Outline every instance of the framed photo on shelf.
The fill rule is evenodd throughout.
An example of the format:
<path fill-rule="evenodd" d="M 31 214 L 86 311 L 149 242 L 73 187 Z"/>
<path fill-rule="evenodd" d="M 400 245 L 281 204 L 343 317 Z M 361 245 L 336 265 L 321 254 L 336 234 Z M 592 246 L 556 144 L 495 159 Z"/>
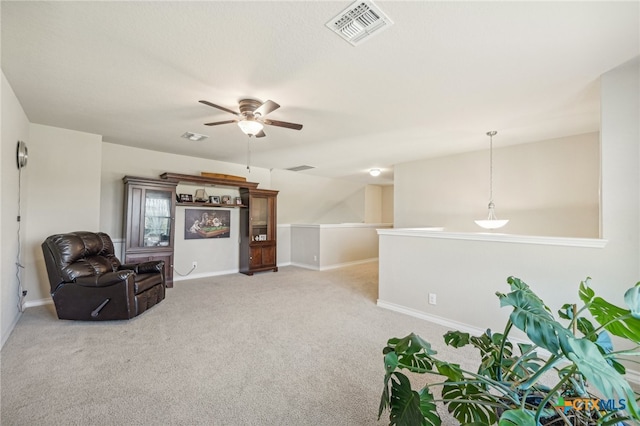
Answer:
<path fill-rule="evenodd" d="M 209 203 L 216 204 L 220 204 L 220 197 L 218 196 L 209 196 Z"/>
<path fill-rule="evenodd" d="M 241 197 L 235 197 L 235 204 L 238 205 L 242 205 L 242 201 Z"/>
<path fill-rule="evenodd" d="M 180 202 L 193 202 L 193 198 L 191 194 L 179 194 L 180 199 L 179 197 Z"/>

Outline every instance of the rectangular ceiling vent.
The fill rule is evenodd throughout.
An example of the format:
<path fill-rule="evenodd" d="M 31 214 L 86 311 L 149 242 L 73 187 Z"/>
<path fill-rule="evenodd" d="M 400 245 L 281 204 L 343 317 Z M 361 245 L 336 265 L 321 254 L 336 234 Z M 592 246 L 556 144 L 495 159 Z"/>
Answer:
<path fill-rule="evenodd" d="M 359 0 L 352 4 L 335 17 L 325 24 L 329 28 L 351 44 L 355 46 L 374 35 L 390 27 L 393 23 L 384 12 L 370 0 L 365 1 Z"/>
<path fill-rule="evenodd" d="M 306 165 L 303 165 L 299 166 L 288 168 L 285 170 L 294 171 L 302 171 L 312 169 L 316 167 L 312 166 Z"/>

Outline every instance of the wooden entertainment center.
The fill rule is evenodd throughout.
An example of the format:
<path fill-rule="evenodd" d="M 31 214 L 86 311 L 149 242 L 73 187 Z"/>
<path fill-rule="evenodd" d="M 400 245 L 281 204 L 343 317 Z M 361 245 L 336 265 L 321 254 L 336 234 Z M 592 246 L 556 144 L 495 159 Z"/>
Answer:
<path fill-rule="evenodd" d="M 159 179 L 142 178 L 130 176 L 123 177 L 125 185 L 125 216 L 124 231 L 126 240 L 124 257 L 125 262 L 156 259 L 165 260 L 165 273 L 168 288 L 173 286 L 173 259 L 175 243 L 175 206 L 229 208 L 240 208 L 239 272 L 249 275 L 263 271 L 277 271 L 277 232 L 276 219 L 278 190 L 258 189 L 258 183 L 248 182 L 232 176 L 218 175 L 201 176 L 172 173 L 163 173 Z M 241 203 L 225 204 L 196 201 L 190 202 L 176 201 L 176 188 L 179 184 L 195 186 L 231 188 L 239 191 Z"/>

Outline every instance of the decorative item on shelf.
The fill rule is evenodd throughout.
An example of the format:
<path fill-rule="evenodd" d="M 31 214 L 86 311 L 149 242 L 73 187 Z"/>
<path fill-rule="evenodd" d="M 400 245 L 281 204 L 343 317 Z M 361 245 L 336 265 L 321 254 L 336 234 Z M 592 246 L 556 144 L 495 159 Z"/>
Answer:
<path fill-rule="evenodd" d="M 234 180 L 240 181 L 242 182 L 246 182 L 246 177 L 232 175 L 216 173 L 205 172 L 201 172 L 201 176 L 204 177 L 219 179 Z"/>
<path fill-rule="evenodd" d="M 179 198 L 180 202 L 193 202 L 193 198 L 191 194 L 179 194 Z"/>
<path fill-rule="evenodd" d="M 209 203 L 214 204 L 220 204 L 220 197 L 218 196 L 209 196 Z"/>
<path fill-rule="evenodd" d="M 207 202 L 207 195 L 205 191 L 205 189 L 197 189 L 194 197 L 196 202 Z"/>
<path fill-rule="evenodd" d="M 221 199 L 221 203 L 224 204 L 231 204 L 231 197 L 228 195 L 223 195 Z"/>
<path fill-rule="evenodd" d="M 497 229 L 502 227 L 506 225 L 510 220 L 499 220 L 495 214 L 495 205 L 493 201 L 493 170 L 492 139 L 497 133 L 497 131 L 490 131 L 486 133 L 490 138 L 490 183 L 490 194 L 488 208 L 488 218 L 483 220 L 475 220 L 475 223 L 481 227 L 487 229 Z"/>
<path fill-rule="evenodd" d="M 235 204 L 238 205 L 242 205 L 242 201 L 241 197 L 235 197 Z"/>

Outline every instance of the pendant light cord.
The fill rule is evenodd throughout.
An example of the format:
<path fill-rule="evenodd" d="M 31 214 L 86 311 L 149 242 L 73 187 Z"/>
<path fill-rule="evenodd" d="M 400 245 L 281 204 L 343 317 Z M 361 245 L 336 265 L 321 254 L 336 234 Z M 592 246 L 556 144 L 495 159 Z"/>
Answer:
<path fill-rule="evenodd" d="M 490 196 L 489 205 L 493 204 L 493 151 L 493 147 L 492 140 L 493 136 L 497 134 L 497 132 L 495 131 L 494 131 L 487 132 L 487 135 L 490 136 Z"/>

